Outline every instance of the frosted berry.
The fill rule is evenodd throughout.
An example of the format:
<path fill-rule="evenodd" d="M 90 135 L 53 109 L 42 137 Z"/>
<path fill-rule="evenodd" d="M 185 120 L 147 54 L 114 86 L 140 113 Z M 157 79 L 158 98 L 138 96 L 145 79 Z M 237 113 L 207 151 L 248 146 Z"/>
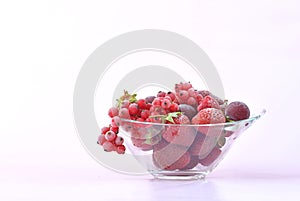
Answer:
<path fill-rule="evenodd" d="M 115 151 L 116 149 L 115 145 L 111 142 L 107 141 L 105 141 L 102 146 L 103 146 L 104 151 L 111 152 L 111 151 Z"/>
<path fill-rule="evenodd" d="M 116 117 L 119 113 L 119 112 L 118 108 L 114 107 L 111 107 L 108 112 L 108 114 L 112 119 L 115 115 Z"/>
<path fill-rule="evenodd" d="M 250 111 L 248 107 L 245 103 L 237 101 L 233 102 L 232 102 L 226 107 L 225 112 L 227 118 L 234 121 L 237 121 L 249 118 L 250 114 Z"/>
<path fill-rule="evenodd" d="M 126 108 L 121 108 L 119 111 L 119 117 L 121 118 L 130 119 L 130 115 L 128 109 Z"/>
<path fill-rule="evenodd" d="M 218 109 L 212 108 L 207 108 L 203 109 L 199 112 L 197 114 L 192 120 L 192 123 L 195 124 L 210 124 L 225 123 L 226 121 L 225 117 L 222 111 Z"/>
<path fill-rule="evenodd" d="M 116 139 L 116 134 L 112 131 L 108 131 L 105 135 L 106 140 L 111 142 L 114 141 L 115 137 Z"/>
<path fill-rule="evenodd" d="M 122 137 L 118 136 L 115 138 L 115 143 L 118 147 L 118 145 L 122 145 L 124 141 L 124 139 Z"/>
<path fill-rule="evenodd" d="M 220 109 L 220 105 L 219 104 L 215 99 L 208 95 L 209 96 L 205 96 L 197 108 L 198 111 L 201 111 L 202 109 L 209 108 L 213 108 Z"/>
<path fill-rule="evenodd" d="M 128 108 L 129 114 L 132 115 L 136 115 L 139 111 L 138 104 L 136 103 L 131 103 Z"/>
<path fill-rule="evenodd" d="M 103 145 L 103 143 L 107 141 L 105 137 L 106 136 L 102 134 L 100 135 L 99 135 L 97 143 L 101 145 Z"/>
<path fill-rule="evenodd" d="M 118 154 L 124 154 L 126 149 L 124 145 L 120 145 L 118 146 L 117 146 L 116 150 Z"/>

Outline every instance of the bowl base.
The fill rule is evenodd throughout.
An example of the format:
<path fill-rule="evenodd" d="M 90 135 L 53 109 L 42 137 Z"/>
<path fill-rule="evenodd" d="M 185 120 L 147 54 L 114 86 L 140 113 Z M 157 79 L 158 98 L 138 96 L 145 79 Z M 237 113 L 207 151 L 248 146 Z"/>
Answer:
<path fill-rule="evenodd" d="M 160 171 L 154 172 L 154 171 L 150 173 L 154 176 L 155 179 L 166 180 L 204 180 L 207 174 L 202 172 L 194 171 Z"/>

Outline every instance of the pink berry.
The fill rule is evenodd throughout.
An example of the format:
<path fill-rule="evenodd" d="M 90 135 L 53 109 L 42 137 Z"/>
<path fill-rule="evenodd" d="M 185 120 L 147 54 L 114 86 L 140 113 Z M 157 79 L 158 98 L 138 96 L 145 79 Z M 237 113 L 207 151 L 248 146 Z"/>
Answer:
<path fill-rule="evenodd" d="M 124 145 L 120 145 L 118 146 L 117 146 L 116 150 L 118 154 L 124 154 L 126 149 Z"/>
<path fill-rule="evenodd" d="M 136 115 L 139 111 L 138 104 L 136 103 L 131 103 L 129 106 L 128 111 L 129 109 L 129 114 L 132 115 Z"/>
<path fill-rule="evenodd" d="M 157 97 L 165 97 L 166 93 L 162 91 L 159 91 L 157 95 Z"/>
<path fill-rule="evenodd" d="M 111 142 L 107 141 L 105 141 L 102 146 L 103 146 L 104 151 L 111 152 L 111 151 L 115 151 L 116 149 L 115 145 Z"/>
<path fill-rule="evenodd" d="M 101 134 L 105 134 L 106 132 L 110 130 L 110 127 L 102 127 L 101 130 Z"/>
<path fill-rule="evenodd" d="M 170 97 L 172 102 L 173 101 L 177 98 L 176 97 L 175 94 L 172 92 L 168 92 L 166 95 L 166 97 Z"/>
<path fill-rule="evenodd" d="M 112 119 L 115 115 L 116 117 L 119 113 L 119 112 L 118 108 L 114 107 L 111 107 L 108 112 L 108 114 Z"/>
<path fill-rule="evenodd" d="M 118 136 L 117 136 L 115 140 L 115 143 L 118 147 L 118 145 L 122 145 L 124 141 L 124 139 L 122 137 Z"/>
<path fill-rule="evenodd" d="M 167 109 L 171 106 L 171 101 L 167 99 L 164 99 L 161 104 L 162 108 Z"/>
<path fill-rule="evenodd" d="M 123 100 L 121 104 L 121 108 L 128 108 L 130 104 L 130 101 L 128 100 Z"/>
<path fill-rule="evenodd" d="M 187 100 L 189 96 L 188 92 L 183 90 L 181 90 L 178 94 L 179 98 L 182 100 Z"/>
<path fill-rule="evenodd" d="M 187 90 L 189 94 L 190 97 L 196 97 L 197 93 L 197 91 L 193 88 L 191 88 Z"/>
<path fill-rule="evenodd" d="M 115 140 L 116 136 L 115 132 L 111 131 L 108 131 L 105 135 L 106 140 L 111 142 Z"/>
<path fill-rule="evenodd" d="M 161 101 L 160 98 L 155 98 L 152 103 L 152 105 L 159 105 L 160 106 L 161 105 Z"/>
<path fill-rule="evenodd" d="M 121 108 L 119 111 L 119 117 L 121 118 L 130 119 L 130 115 L 128 109 L 126 108 Z"/>
<path fill-rule="evenodd" d="M 112 127 L 111 126 L 110 131 L 112 131 L 116 134 L 118 134 L 119 130 L 119 127 Z"/>
<path fill-rule="evenodd" d="M 148 118 L 150 113 L 149 110 L 142 110 L 141 113 L 141 118 L 146 119 Z"/>
<path fill-rule="evenodd" d="M 106 136 L 102 134 L 100 135 L 99 135 L 97 143 L 101 145 L 103 145 L 103 143 L 107 141 L 105 137 Z"/>
<path fill-rule="evenodd" d="M 196 106 L 197 104 L 197 102 L 195 98 L 193 97 L 189 97 L 187 101 L 187 104 L 192 106 Z"/>

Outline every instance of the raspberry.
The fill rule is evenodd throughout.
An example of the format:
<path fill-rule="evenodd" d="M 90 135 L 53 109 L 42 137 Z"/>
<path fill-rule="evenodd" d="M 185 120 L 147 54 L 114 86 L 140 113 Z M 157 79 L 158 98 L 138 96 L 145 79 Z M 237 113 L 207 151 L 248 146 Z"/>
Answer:
<path fill-rule="evenodd" d="M 202 109 L 209 108 L 213 108 L 220 109 L 220 105 L 219 104 L 215 99 L 208 95 L 209 96 L 205 96 L 197 108 L 198 111 L 201 111 Z"/>
<path fill-rule="evenodd" d="M 234 121 L 240 121 L 238 120 L 248 119 L 250 115 L 250 111 L 248 107 L 245 103 L 237 101 L 233 102 L 232 102 L 226 107 L 225 112 L 227 118 Z"/>
<path fill-rule="evenodd" d="M 225 123 L 226 121 L 225 117 L 222 111 L 218 109 L 212 108 L 205 108 L 198 112 L 198 114 L 192 119 L 192 123 L 195 124 L 210 124 Z"/>
<path fill-rule="evenodd" d="M 222 152 L 219 148 L 215 147 L 209 154 L 208 156 L 203 159 L 201 159 L 200 158 L 199 163 L 205 166 L 209 166 L 210 165 L 219 157 Z"/>

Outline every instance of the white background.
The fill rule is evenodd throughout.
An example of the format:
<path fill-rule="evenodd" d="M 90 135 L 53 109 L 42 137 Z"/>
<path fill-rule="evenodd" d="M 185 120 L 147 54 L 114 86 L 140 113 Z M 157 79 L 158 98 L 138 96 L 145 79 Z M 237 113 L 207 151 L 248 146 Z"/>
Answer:
<path fill-rule="evenodd" d="M 291 0 L 285 1 L 266 0 L 244 1 L 130 1 L 68 1 L 64 0 L 34 1 L 12 1 L 0 1 L 0 173 L 0 200 L 121 200 L 119 199 L 138 200 L 180 199 L 233 200 L 274 200 L 279 199 L 298 200 L 297 185 L 300 186 L 300 157 L 299 106 L 300 26 L 300 3 Z M 84 61 L 98 46 L 117 35 L 131 31 L 146 28 L 163 29 L 179 33 L 199 44 L 212 60 L 217 68 L 222 79 L 227 99 L 245 101 L 249 106 L 266 108 L 267 114 L 242 135 L 225 159 L 208 178 L 206 182 L 162 182 L 152 181 L 150 176 L 140 177 L 121 175 L 106 169 L 93 160 L 82 147 L 76 133 L 72 110 L 72 96 L 76 78 Z"/>

